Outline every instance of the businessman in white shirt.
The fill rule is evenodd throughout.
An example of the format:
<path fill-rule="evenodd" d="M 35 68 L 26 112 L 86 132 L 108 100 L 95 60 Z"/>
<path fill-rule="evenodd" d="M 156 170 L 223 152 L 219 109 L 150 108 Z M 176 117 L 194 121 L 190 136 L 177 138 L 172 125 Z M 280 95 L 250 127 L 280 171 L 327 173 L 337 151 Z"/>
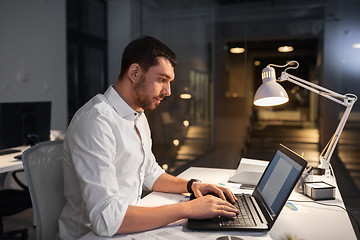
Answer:
<path fill-rule="evenodd" d="M 114 84 L 108 88 L 104 94 L 98 94 L 77 111 L 68 128 L 64 143 L 64 192 L 67 202 L 61 214 L 59 222 L 59 238 L 65 240 L 77 239 L 91 231 L 101 236 L 111 236 L 118 234 L 142 231 L 159 227 L 183 218 L 208 218 L 216 216 L 234 217 L 239 211 L 226 200 L 226 196 L 232 202 L 236 201 L 235 197 L 229 189 L 217 185 L 202 183 L 195 180 L 185 180 L 169 175 L 157 164 L 151 149 L 151 139 L 149 126 L 143 110 L 154 110 L 166 96 L 170 96 L 171 92 L 170 84 L 175 79 L 174 70 L 176 63 L 176 56 L 169 48 L 157 39 L 147 36 L 143 36 L 131 42 L 124 50 L 120 75 Z M 197 198 L 191 201 L 157 207 L 137 207 L 143 188 L 155 191 L 177 193 L 193 192 Z M 205 194 L 210 192 L 216 193 L 220 198 Z"/>

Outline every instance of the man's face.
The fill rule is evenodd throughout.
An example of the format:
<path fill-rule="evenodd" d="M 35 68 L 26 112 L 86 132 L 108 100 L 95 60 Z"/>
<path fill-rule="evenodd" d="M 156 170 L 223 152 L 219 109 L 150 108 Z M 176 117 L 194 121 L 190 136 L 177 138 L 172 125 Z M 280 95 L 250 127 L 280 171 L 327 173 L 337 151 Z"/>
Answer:
<path fill-rule="evenodd" d="M 138 106 L 145 110 L 154 110 L 166 96 L 171 96 L 171 89 L 170 84 L 174 79 L 174 69 L 169 61 L 166 58 L 160 57 L 158 59 L 159 64 L 155 66 L 150 67 L 147 72 L 143 72 L 139 80 L 135 83 L 134 87 L 135 99 Z"/>

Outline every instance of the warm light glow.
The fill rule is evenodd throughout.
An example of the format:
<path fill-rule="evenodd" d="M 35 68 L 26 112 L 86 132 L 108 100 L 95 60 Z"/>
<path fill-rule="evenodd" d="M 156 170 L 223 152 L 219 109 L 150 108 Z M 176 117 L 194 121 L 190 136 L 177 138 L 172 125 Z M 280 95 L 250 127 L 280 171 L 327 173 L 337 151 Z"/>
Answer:
<path fill-rule="evenodd" d="M 233 91 L 232 96 L 234 98 L 238 97 L 238 95 L 235 91 L 234 93 Z"/>
<path fill-rule="evenodd" d="M 258 60 L 254 62 L 255 67 L 256 66 L 260 66 L 261 65 L 261 61 L 258 61 Z"/>
<path fill-rule="evenodd" d="M 304 88 L 319 95 L 330 99 L 346 107 L 346 109 L 334 134 L 319 156 L 320 163 L 317 168 L 325 169 L 325 175 L 330 175 L 330 160 L 348 118 L 354 103 L 357 99 L 356 95 L 349 93 L 342 95 L 310 82 L 287 73 L 286 69 L 297 69 L 299 65 L 297 61 L 292 61 L 287 64 L 280 66 L 281 65 L 270 64 L 262 70 L 262 83 L 255 93 L 254 100 L 254 105 L 261 106 L 273 106 L 282 104 L 287 102 L 289 98 L 285 90 L 278 82 L 289 81 L 297 85 L 292 91 L 299 87 L 299 86 Z M 287 67 L 281 74 L 280 78 L 276 81 L 275 74 L 276 76 L 273 66 L 281 68 Z M 295 67 L 288 67 L 291 63 L 296 63 Z"/>
<path fill-rule="evenodd" d="M 295 49 L 291 46 L 282 46 L 278 48 L 278 51 L 281 52 L 291 52 Z"/>
<path fill-rule="evenodd" d="M 245 49 L 244 48 L 234 47 L 236 48 L 231 48 L 230 51 L 231 53 L 236 54 L 240 54 L 245 52 Z"/>
<path fill-rule="evenodd" d="M 188 120 L 184 120 L 183 123 L 184 126 L 187 127 L 189 126 L 189 121 Z"/>
<path fill-rule="evenodd" d="M 192 95 L 191 97 L 191 94 L 181 94 L 180 97 L 182 99 L 191 99 Z"/>
<path fill-rule="evenodd" d="M 254 97 L 254 105 L 259 106 L 273 106 L 282 104 L 287 102 L 288 100 L 288 96 L 284 88 L 276 81 L 276 77 L 275 70 L 274 68 L 268 65 L 267 67 L 262 70 L 262 78 L 263 82 L 257 90 Z"/>
<path fill-rule="evenodd" d="M 259 106 L 274 106 L 283 104 L 287 102 L 288 102 L 289 99 L 285 97 L 267 97 L 265 98 L 261 98 L 254 101 L 254 105 Z"/>
<path fill-rule="evenodd" d="M 174 147 L 175 146 L 179 146 L 180 142 L 178 139 L 174 139 L 173 142 Z"/>
<path fill-rule="evenodd" d="M 354 48 L 356 48 L 360 49 L 360 43 L 355 43 L 351 46 Z"/>
<path fill-rule="evenodd" d="M 162 167 L 166 172 L 168 169 L 168 165 L 167 164 L 163 164 Z"/>

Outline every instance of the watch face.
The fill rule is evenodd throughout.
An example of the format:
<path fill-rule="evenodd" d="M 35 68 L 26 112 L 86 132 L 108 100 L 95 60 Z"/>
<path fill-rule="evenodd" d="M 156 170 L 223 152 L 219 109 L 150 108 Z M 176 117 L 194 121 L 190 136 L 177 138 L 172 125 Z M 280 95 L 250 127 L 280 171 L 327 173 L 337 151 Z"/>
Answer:
<path fill-rule="evenodd" d="M 193 182 L 202 182 L 198 179 L 194 179 L 195 181 Z"/>

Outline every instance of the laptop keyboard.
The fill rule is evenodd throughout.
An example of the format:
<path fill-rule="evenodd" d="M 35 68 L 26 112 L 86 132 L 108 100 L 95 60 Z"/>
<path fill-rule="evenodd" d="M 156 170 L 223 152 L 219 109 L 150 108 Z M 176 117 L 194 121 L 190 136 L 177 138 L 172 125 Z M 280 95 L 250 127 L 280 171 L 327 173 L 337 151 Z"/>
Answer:
<path fill-rule="evenodd" d="M 233 205 L 239 209 L 240 213 L 235 217 L 233 219 L 224 217 L 219 217 L 219 224 L 222 226 L 244 226 L 248 227 L 256 225 L 253 217 L 251 213 L 248 205 L 246 201 L 246 196 L 242 194 L 240 195 L 235 195 L 238 199 L 238 201 Z"/>

